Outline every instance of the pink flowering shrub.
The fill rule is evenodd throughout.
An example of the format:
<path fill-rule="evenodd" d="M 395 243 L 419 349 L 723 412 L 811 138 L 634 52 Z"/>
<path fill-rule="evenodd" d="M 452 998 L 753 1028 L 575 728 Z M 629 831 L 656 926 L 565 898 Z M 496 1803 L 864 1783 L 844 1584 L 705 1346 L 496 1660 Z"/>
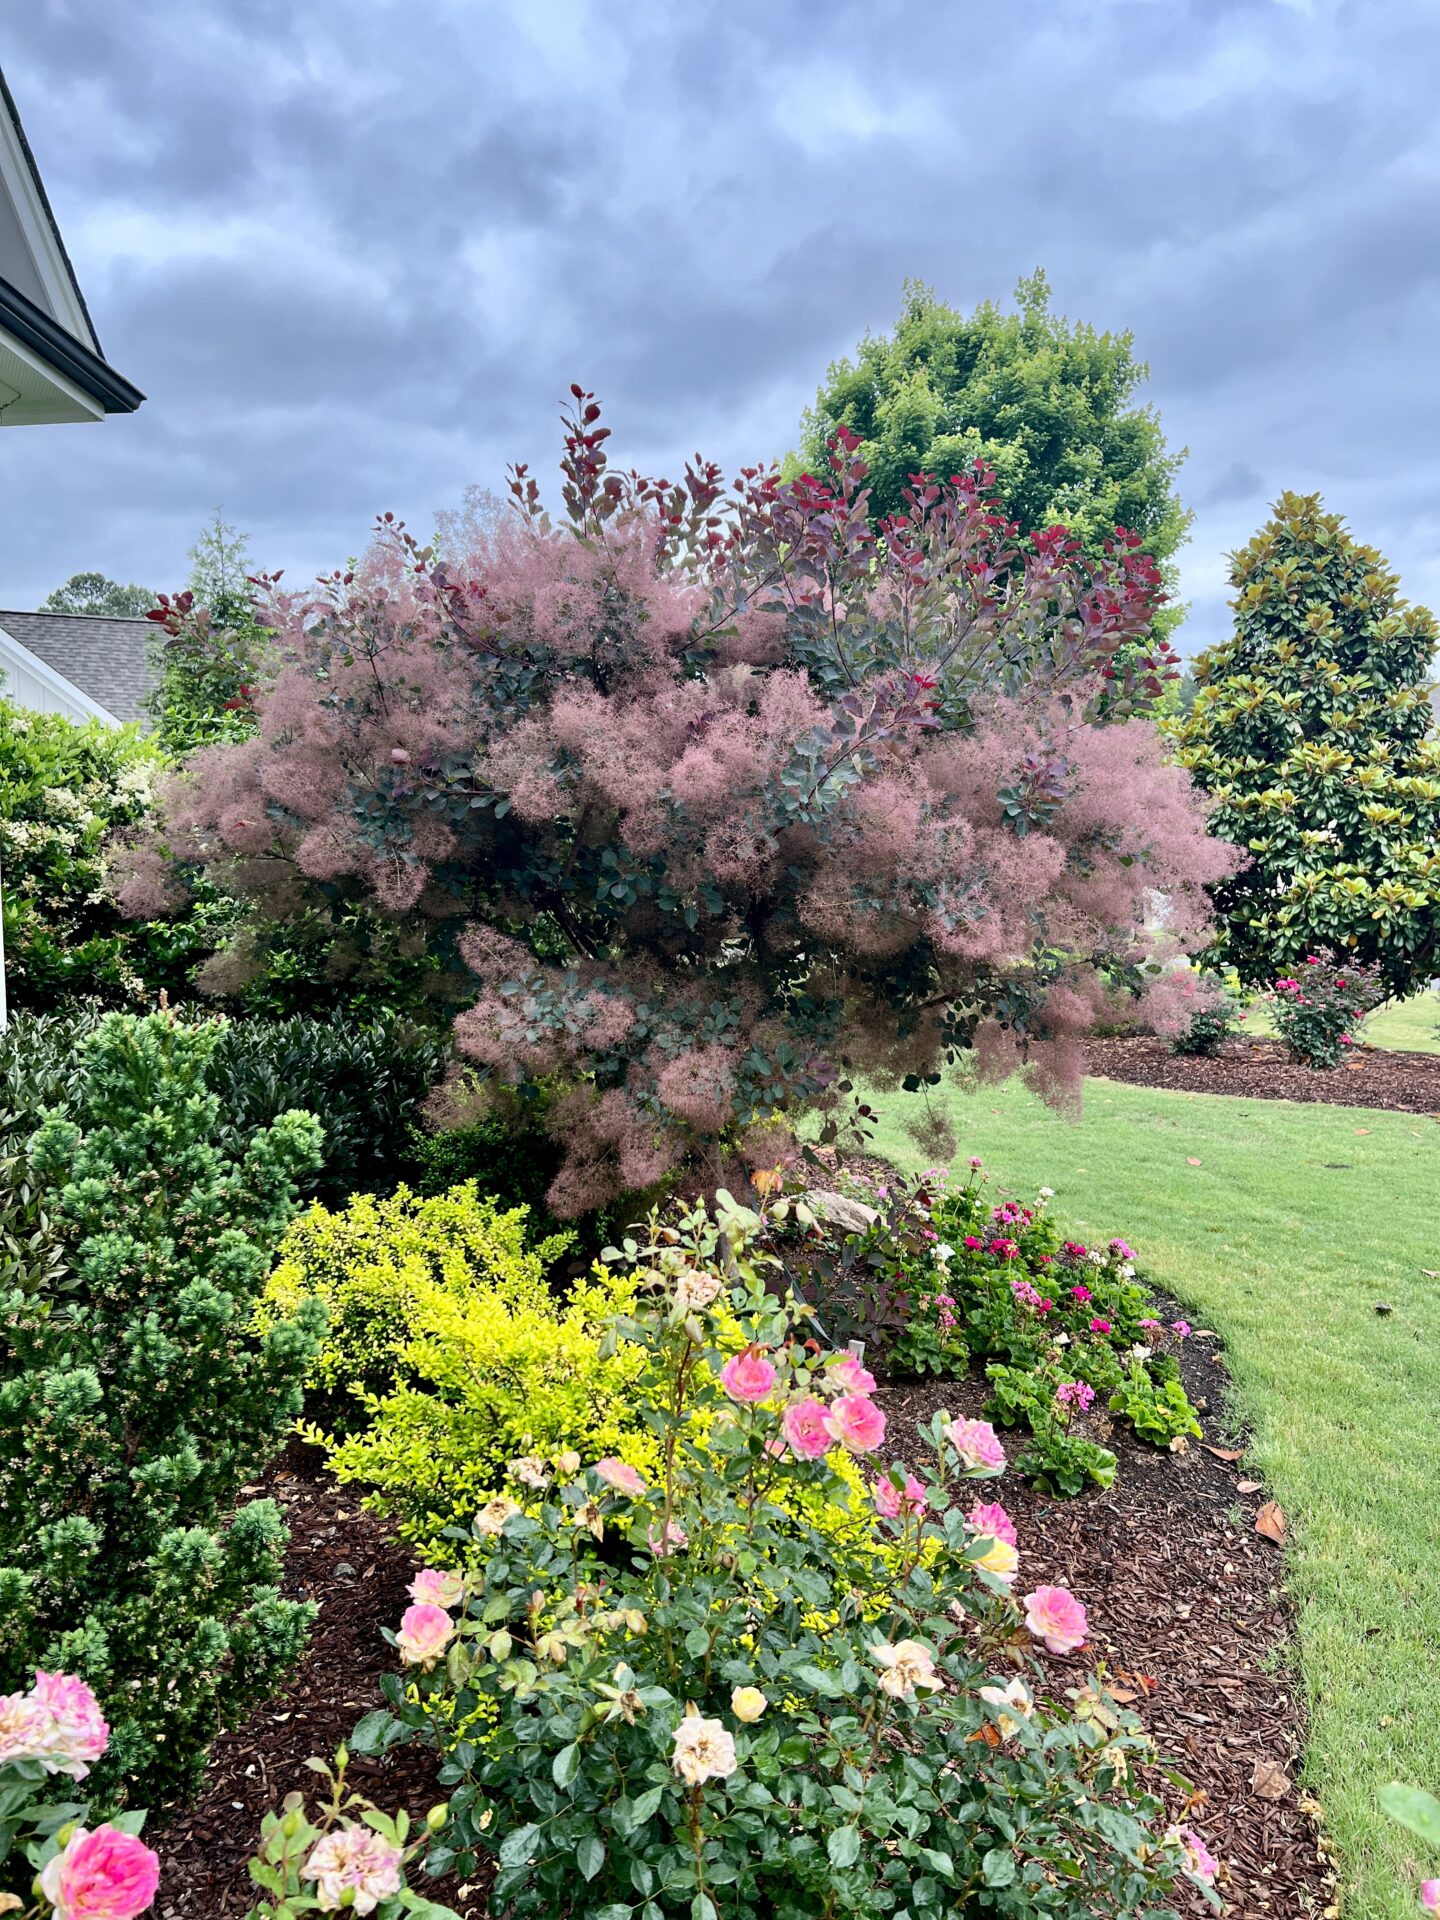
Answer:
<path fill-rule="evenodd" d="M 1266 997 L 1277 1030 L 1293 1059 L 1317 1071 L 1338 1067 L 1353 1044 L 1365 1017 L 1385 999 L 1385 989 L 1379 969 L 1311 954 L 1295 974 L 1278 977 Z"/>
<path fill-rule="evenodd" d="M 650 1920 L 810 1920 L 901 1911 L 932 1920 L 975 1904 L 1003 1920 L 1156 1914 L 1184 1879 L 1202 1884 L 1179 1833 L 1169 1833 L 1133 1762 L 1152 1757 L 1139 1724 L 1085 1675 L 1086 1609 L 1068 1590 L 1024 1582 L 1025 1544 L 1000 1503 L 975 1504 L 975 1484 L 1003 1471 L 1003 1451 L 989 1427 L 939 1414 L 904 1438 L 876 1429 L 857 1373 L 816 1339 L 792 1297 L 776 1297 L 760 1218 L 719 1195 L 717 1210 L 654 1216 L 613 1259 L 635 1278 L 637 1310 L 615 1323 L 614 1338 L 639 1349 L 660 1469 L 639 1497 L 612 1487 L 596 1463 L 541 1490 L 515 1485 L 516 1509 L 469 1567 L 446 1666 L 386 1683 L 393 1712 L 368 1715 L 355 1740 L 375 1752 L 412 1737 L 439 1746 L 454 1793 L 435 1859 L 467 1876 L 493 1860 L 490 1906 L 518 1920 L 612 1920 L 643 1905 Z M 843 1448 L 868 1460 L 862 1492 L 830 1456 L 795 1447 L 791 1410 L 827 1402 Z M 737 1344 L 772 1371 L 767 1393 L 736 1395 L 725 1386 Z M 814 1525 L 814 1502 L 851 1502 L 855 1526 L 844 1535 Z M 695 1305 L 693 1274 L 709 1270 L 724 1283 L 705 1305 Z M 1061 1689 L 1104 1706 L 1077 1717 Z M 1059 1685 L 1046 1680 L 1047 1661 L 1065 1662 Z"/>
<path fill-rule="evenodd" d="M 611 470 L 595 401 L 577 387 L 562 460 L 564 514 L 552 519 L 525 470 L 515 470 L 513 526 L 452 531 L 424 548 L 387 514 L 359 567 L 268 599 L 279 670 L 255 695 L 256 737 L 200 751 L 167 793 L 165 837 L 132 850 L 121 898 L 136 915 L 165 910 L 198 871 L 280 923 L 371 907 L 426 937 L 442 991 L 470 999 L 453 1032 L 468 1069 L 446 1095 L 447 1111 L 509 1087 L 533 1094 L 564 1157 L 547 1197 L 558 1215 L 575 1215 L 740 1147 L 770 1120 L 833 1101 L 847 1069 L 912 1085 L 964 1046 L 997 1077 L 1023 1063 L 1050 1096 L 1077 1092 L 1083 1039 L 1111 986 L 1136 987 L 1155 941 L 1145 928 L 1147 897 L 1165 891 L 1176 941 L 1203 943 L 1207 885 L 1231 872 L 1235 855 L 1206 834 L 1202 806 L 1143 713 L 1176 669 L 1166 644 L 1148 642 L 1162 596 L 1155 565 L 1121 529 L 1092 564 L 1063 527 L 1020 539 L 980 470 L 914 484 L 905 511 L 872 528 L 864 467 L 842 434 L 827 472 L 789 482 L 750 468 L 727 491 L 713 466 L 697 462 L 677 485 Z"/>

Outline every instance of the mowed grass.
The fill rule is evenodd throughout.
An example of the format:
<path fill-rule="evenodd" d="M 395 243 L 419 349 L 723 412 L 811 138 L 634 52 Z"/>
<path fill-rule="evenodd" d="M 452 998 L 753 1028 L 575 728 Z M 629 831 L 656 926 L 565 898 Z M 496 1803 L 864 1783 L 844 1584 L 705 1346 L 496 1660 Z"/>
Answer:
<path fill-rule="evenodd" d="M 1440 1125 L 1431 1119 L 1359 1109 L 1163 1092 L 1091 1079 L 1078 1123 L 1056 1116 L 1018 1086 L 941 1094 L 959 1135 L 958 1155 L 981 1154 L 996 1184 L 1026 1198 L 1043 1183 L 1056 1189 L 1055 1217 L 1085 1239 L 1122 1235 L 1139 1250 L 1144 1270 L 1191 1309 L 1192 1321 L 1222 1334 L 1231 1370 L 1233 1418 L 1253 1437 L 1247 1461 L 1280 1502 L 1289 1520 L 1286 1579 L 1298 1613 L 1298 1651 L 1312 1724 L 1305 1780 L 1320 1799 L 1344 1868 L 1347 1920 L 1413 1920 L 1419 1868 L 1440 1869 L 1376 1809 L 1376 1789 L 1394 1777 L 1440 1790 L 1440 1278 Z M 903 1129 L 909 1096 L 876 1098 L 883 1117 L 874 1146 L 903 1168 L 929 1163 Z"/>

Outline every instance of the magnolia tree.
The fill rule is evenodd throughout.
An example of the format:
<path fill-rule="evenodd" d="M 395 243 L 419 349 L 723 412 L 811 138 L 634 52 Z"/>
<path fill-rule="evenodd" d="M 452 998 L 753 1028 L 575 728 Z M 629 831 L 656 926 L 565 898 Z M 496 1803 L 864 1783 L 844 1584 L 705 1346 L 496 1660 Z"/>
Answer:
<path fill-rule="evenodd" d="M 257 737 L 200 753 L 170 790 L 165 842 L 134 850 L 123 900 L 137 914 L 171 905 L 187 866 L 254 900 L 271 919 L 363 900 L 422 930 L 474 996 L 454 1027 L 472 1081 L 531 1099 L 565 1152 L 550 1204 L 571 1216 L 734 1145 L 773 1165 L 787 1116 L 848 1090 L 847 1074 L 921 1086 L 955 1050 L 973 1046 L 986 1071 L 1005 1072 L 1022 1056 L 1047 1091 L 1078 1087 L 1081 1038 L 1115 984 L 1136 985 L 1151 950 L 1146 896 L 1168 895 L 1170 933 L 1191 945 L 1203 936 L 1205 888 L 1231 870 L 1184 772 L 1167 764 L 1145 712 L 1176 668 L 1146 641 L 1161 594 L 1156 566 L 1123 531 L 1090 563 L 1060 526 L 1022 539 L 994 500 L 985 469 L 914 483 L 904 511 L 872 527 L 863 465 L 842 433 L 821 477 L 748 470 L 729 488 L 698 458 L 678 485 L 611 470 L 595 401 L 578 387 L 566 423 L 562 517 L 551 517 L 524 467 L 512 475 L 513 525 L 480 525 L 426 548 L 387 514 L 365 562 L 300 596 L 272 587 L 267 613 L 283 664 L 257 698 Z"/>

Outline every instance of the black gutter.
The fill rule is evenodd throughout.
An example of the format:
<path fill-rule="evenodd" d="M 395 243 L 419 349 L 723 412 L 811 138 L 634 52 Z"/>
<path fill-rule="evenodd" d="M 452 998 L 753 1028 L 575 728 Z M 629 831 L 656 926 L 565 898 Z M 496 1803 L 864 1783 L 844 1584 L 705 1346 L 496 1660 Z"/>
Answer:
<path fill-rule="evenodd" d="M 78 340 L 20 291 L 0 277 L 0 326 L 37 354 L 51 367 L 100 403 L 106 413 L 135 412 L 146 396 Z"/>

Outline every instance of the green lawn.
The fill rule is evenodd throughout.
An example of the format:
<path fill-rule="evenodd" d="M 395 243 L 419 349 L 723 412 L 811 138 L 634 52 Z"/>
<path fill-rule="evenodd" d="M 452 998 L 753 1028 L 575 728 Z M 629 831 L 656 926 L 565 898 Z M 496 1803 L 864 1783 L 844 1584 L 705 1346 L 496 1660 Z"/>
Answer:
<path fill-rule="evenodd" d="M 1396 1776 L 1440 1790 L 1440 1281 L 1421 1269 L 1440 1270 L 1440 1126 L 1430 1119 L 1348 1108 L 1153 1091 L 1092 1079 L 1078 1124 L 1056 1116 L 1016 1085 L 944 1095 L 964 1155 L 981 1154 L 998 1182 L 1026 1196 L 1043 1183 L 1056 1188 L 1055 1215 L 1087 1238 L 1120 1234 L 1139 1250 L 1144 1269 L 1224 1337 L 1234 1381 L 1234 1412 L 1254 1437 L 1250 1456 L 1290 1518 L 1288 1581 L 1298 1610 L 1300 1658 L 1312 1716 L 1307 1781 L 1322 1800 L 1350 1890 L 1346 1920 L 1413 1920 L 1418 1846 L 1376 1812 L 1376 1788 Z M 875 1148 L 904 1167 L 928 1162 L 903 1130 L 908 1096 L 877 1099 L 883 1117 Z"/>

